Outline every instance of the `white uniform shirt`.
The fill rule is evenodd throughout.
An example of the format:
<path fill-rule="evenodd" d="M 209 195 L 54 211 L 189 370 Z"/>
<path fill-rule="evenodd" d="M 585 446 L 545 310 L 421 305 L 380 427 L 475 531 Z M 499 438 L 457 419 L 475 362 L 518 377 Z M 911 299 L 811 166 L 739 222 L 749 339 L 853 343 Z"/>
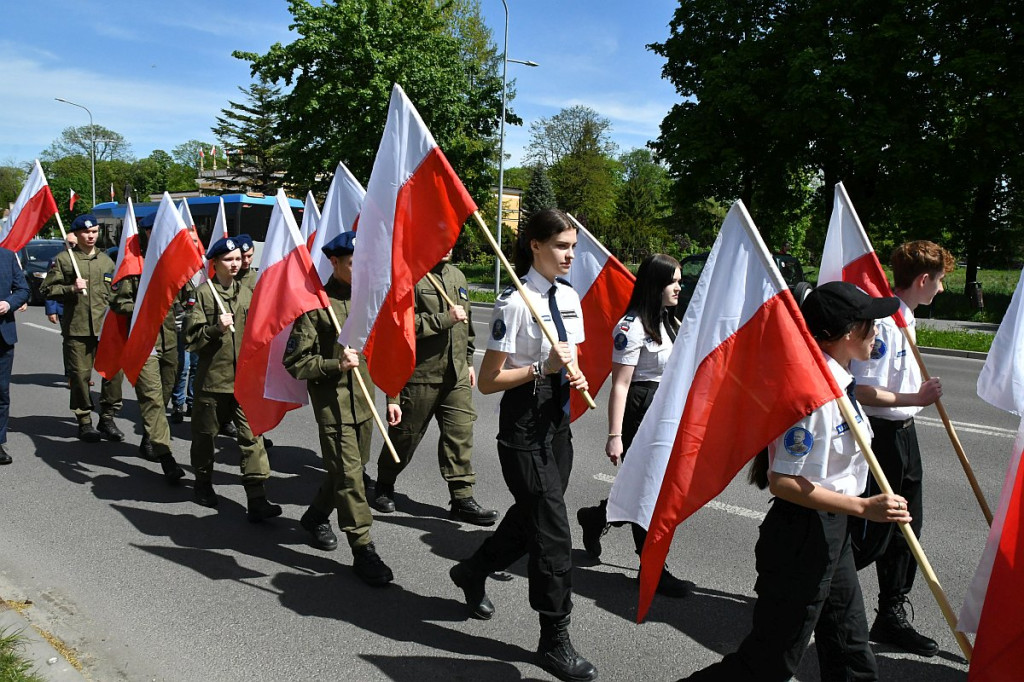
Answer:
<path fill-rule="evenodd" d="M 837 403 L 833 399 L 791 427 L 769 447 L 771 471 L 782 474 L 802 477 L 814 484 L 833 491 L 858 497 L 866 488 L 868 465 L 857 444 L 852 431 L 843 418 Z M 828 366 L 840 387 L 844 390 L 854 378 L 833 359 L 826 355 Z M 867 420 L 857 416 L 858 422 L 871 434 Z"/>
<path fill-rule="evenodd" d="M 908 342 L 891 316 L 877 321 L 878 332 L 869 361 L 851 363 L 851 370 L 859 384 L 878 387 L 896 393 L 918 393 L 923 383 L 921 372 Z M 869 416 L 898 421 L 913 417 L 924 408 L 917 406 L 885 407 L 875 406 L 864 406 L 864 412 Z M 910 308 L 901 301 L 900 308 L 911 336 L 916 342 L 916 320 Z"/>
<path fill-rule="evenodd" d="M 662 340 L 660 344 L 647 335 L 641 320 L 630 312 L 620 320 L 612 332 L 613 340 L 612 362 L 635 367 L 631 381 L 660 381 L 673 346 L 671 338 L 667 332 L 663 321 L 659 323 Z"/>
<path fill-rule="evenodd" d="M 494 306 L 487 349 L 508 353 L 504 367 L 508 369 L 527 366 L 547 359 L 552 346 L 532 316 L 529 309 L 516 289 L 511 287 L 502 292 Z M 574 360 L 576 359 L 576 345 L 585 341 L 582 313 L 579 296 L 572 287 L 562 281 L 556 281 L 556 302 L 566 330 L 567 338 Z M 551 318 L 548 296 L 552 283 L 531 267 L 524 279 L 523 286 L 535 309 L 557 338 L 556 328 Z"/>

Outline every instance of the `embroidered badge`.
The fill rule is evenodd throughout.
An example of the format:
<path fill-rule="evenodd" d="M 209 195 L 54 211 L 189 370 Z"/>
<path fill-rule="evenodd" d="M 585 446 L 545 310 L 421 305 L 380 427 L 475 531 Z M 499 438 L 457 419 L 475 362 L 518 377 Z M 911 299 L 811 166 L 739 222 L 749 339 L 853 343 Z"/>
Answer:
<path fill-rule="evenodd" d="M 577 319 L 578 315 L 575 309 L 570 310 L 561 310 L 560 313 L 563 319 Z"/>
<path fill-rule="evenodd" d="M 785 434 L 783 443 L 786 451 L 791 455 L 797 457 L 803 457 L 812 450 L 814 442 L 814 437 L 808 430 L 801 427 L 792 427 Z"/>
<path fill-rule="evenodd" d="M 286 353 L 292 353 L 296 350 L 298 343 L 298 338 L 294 336 L 290 336 L 286 345 Z"/>
<path fill-rule="evenodd" d="M 113 273 L 106 273 L 103 275 L 104 281 L 108 284 L 112 283 Z"/>
<path fill-rule="evenodd" d="M 459 291 L 459 295 L 462 300 L 469 300 L 468 293 L 466 289 L 460 286 Z"/>
<path fill-rule="evenodd" d="M 503 319 L 500 318 L 495 320 L 492 326 L 492 338 L 495 340 L 499 340 L 505 337 L 507 329 Z"/>
<path fill-rule="evenodd" d="M 880 338 L 876 337 L 870 356 L 871 360 L 878 360 L 884 357 L 887 351 L 887 347 L 884 341 Z"/>
<path fill-rule="evenodd" d="M 621 351 L 625 349 L 627 345 L 627 338 L 626 334 L 620 332 L 615 336 L 614 341 L 614 345 L 615 349 Z"/>

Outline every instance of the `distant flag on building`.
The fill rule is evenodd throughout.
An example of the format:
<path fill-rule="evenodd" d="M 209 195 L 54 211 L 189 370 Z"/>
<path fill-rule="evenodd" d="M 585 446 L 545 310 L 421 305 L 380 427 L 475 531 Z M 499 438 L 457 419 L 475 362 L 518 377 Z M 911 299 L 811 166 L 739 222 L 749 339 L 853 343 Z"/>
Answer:
<path fill-rule="evenodd" d="M 321 217 L 321 213 L 316 203 L 313 193 L 310 190 L 307 194 L 300 231 L 308 249 L 312 248 L 313 242 Z"/>
<path fill-rule="evenodd" d="M 113 184 L 111 182 L 110 189 L 110 199 L 112 202 L 115 201 L 115 193 Z"/>
<path fill-rule="evenodd" d="M 326 284 L 333 271 L 329 258 L 321 252 L 323 246 L 337 236 L 345 232 L 355 230 L 366 192 L 361 184 L 354 177 L 344 164 L 339 162 L 326 196 L 321 217 L 310 250 L 311 258 L 322 283 Z"/>
<path fill-rule="evenodd" d="M 612 370 L 613 334 L 615 326 L 624 314 L 633 290 L 635 276 L 574 218 L 570 216 L 577 228 L 578 238 L 575 255 L 568 279 L 581 299 L 586 341 L 578 346 L 578 359 L 580 370 L 587 378 L 592 394 L 596 395 Z M 570 409 L 571 420 L 575 420 L 589 409 L 579 391 L 572 391 Z"/>
<path fill-rule="evenodd" d="M 121 370 L 123 351 L 128 338 L 130 318 L 126 315 L 121 315 L 108 310 L 105 316 L 100 335 L 94 362 L 95 371 L 109 381 Z M 116 291 L 121 280 L 129 276 L 141 276 L 144 265 L 134 208 L 131 199 L 128 198 L 111 286 Z"/>
<path fill-rule="evenodd" d="M 609 494 L 608 521 L 631 521 L 649 530 L 642 552 L 638 622 L 647 614 L 677 525 L 719 494 L 749 460 L 797 421 L 842 393 L 808 330 L 791 293 L 741 201 L 731 207 L 710 254 L 685 315 L 657 393 L 627 453 L 642 453 L 626 457 Z M 737 428 L 737 415 L 742 415 L 742 428 Z"/>
<path fill-rule="evenodd" d="M 16 252 L 25 246 L 39 231 L 43 226 L 58 210 L 54 199 L 39 161 L 35 160 L 33 167 L 10 212 L 0 231 L 0 246 Z"/>
<path fill-rule="evenodd" d="M 415 345 L 413 287 L 454 245 L 465 221 L 477 207 L 401 87 L 394 84 L 385 129 L 375 160 L 359 220 L 357 251 L 353 264 L 352 300 L 349 314 L 339 338 L 339 343 L 360 350 L 366 355 L 368 370 L 375 384 L 390 396 L 397 395 L 412 374 L 415 364 Z"/>
<path fill-rule="evenodd" d="M 77 193 L 72 189 L 70 189 L 69 206 L 69 212 L 72 212 L 74 208 L 74 205 L 77 199 Z"/>

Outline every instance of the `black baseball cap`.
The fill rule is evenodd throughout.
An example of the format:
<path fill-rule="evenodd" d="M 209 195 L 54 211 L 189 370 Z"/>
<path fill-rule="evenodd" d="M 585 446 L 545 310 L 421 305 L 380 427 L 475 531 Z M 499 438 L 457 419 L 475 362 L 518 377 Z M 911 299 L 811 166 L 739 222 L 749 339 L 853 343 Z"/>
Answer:
<path fill-rule="evenodd" d="M 871 296 L 858 287 L 848 282 L 836 281 L 820 285 L 810 292 L 802 304 L 801 309 L 807 325 L 813 337 L 820 340 L 829 339 L 846 332 L 853 323 L 866 320 L 876 320 L 893 315 L 899 308 L 899 299 L 895 297 L 876 298 Z"/>

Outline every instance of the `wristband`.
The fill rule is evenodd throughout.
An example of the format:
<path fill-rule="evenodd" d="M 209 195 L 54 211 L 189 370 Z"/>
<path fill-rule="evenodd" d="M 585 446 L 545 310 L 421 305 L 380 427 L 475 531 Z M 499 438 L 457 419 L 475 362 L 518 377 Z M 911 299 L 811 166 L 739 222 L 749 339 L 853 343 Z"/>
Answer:
<path fill-rule="evenodd" d="M 608 436 L 609 438 L 620 437 L 623 435 L 620 433 L 609 433 Z"/>

